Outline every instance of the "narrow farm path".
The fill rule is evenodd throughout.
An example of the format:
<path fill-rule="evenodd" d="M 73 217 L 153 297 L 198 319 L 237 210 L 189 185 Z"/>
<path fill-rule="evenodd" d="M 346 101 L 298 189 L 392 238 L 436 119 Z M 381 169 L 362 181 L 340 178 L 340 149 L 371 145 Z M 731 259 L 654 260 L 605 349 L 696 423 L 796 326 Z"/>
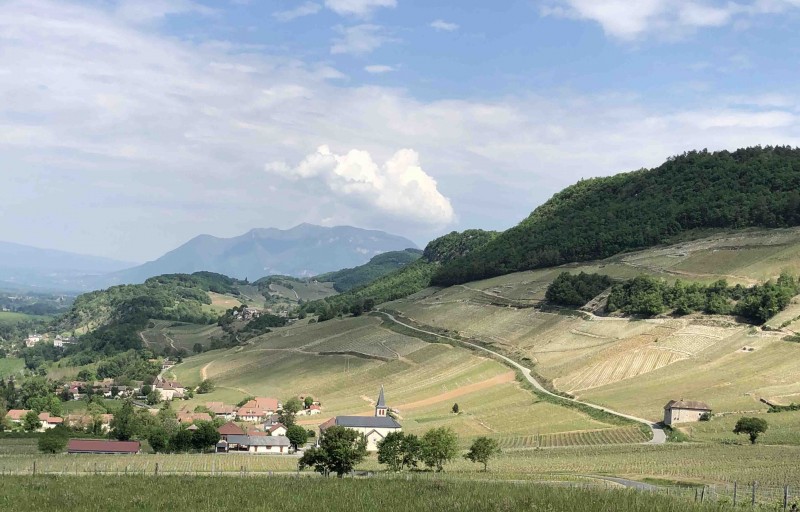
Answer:
<path fill-rule="evenodd" d="M 207 380 L 207 373 L 208 369 L 214 361 L 211 361 L 202 367 L 200 372 L 201 374 L 201 380 Z"/>
<path fill-rule="evenodd" d="M 442 335 L 434 332 L 423 330 L 403 322 L 392 315 L 383 311 L 378 310 L 379 313 L 385 316 L 393 322 L 406 328 L 422 333 L 446 339 L 484 351 L 491 354 L 500 359 L 509 365 L 521 371 L 526 380 L 539 392 L 550 396 L 580 404 L 623 418 L 647 425 L 651 430 L 653 434 L 653 438 L 645 444 L 664 444 L 666 441 L 666 435 L 662 427 L 648 420 L 625 414 L 605 407 L 571 398 L 564 397 L 551 392 L 545 388 L 542 384 L 533 377 L 530 369 L 505 356 L 480 345 Z"/>

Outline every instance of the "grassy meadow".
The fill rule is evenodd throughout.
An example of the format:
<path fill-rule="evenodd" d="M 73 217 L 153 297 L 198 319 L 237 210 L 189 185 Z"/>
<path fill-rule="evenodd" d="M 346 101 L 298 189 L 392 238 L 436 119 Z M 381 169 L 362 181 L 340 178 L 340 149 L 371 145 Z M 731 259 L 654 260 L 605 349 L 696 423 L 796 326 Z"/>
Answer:
<path fill-rule="evenodd" d="M 724 506 L 711 504 L 701 505 L 670 497 L 619 490 L 568 489 L 548 486 L 521 485 L 510 483 L 479 483 L 475 482 L 336 479 L 320 479 L 310 482 L 305 479 L 275 478 L 259 479 L 255 490 L 253 481 L 246 478 L 228 478 L 212 483 L 202 477 L 129 477 L 125 478 L 99 477 L 77 481 L 72 477 L 4 477 L 0 482 L 0 500 L 10 504 L 18 511 L 60 509 L 91 511 L 164 510 L 184 511 L 257 510 L 305 511 L 311 508 L 322 508 L 331 512 L 387 510 L 400 511 L 434 510 L 473 511 L 544 510 L 552 512 L 583 510 L 629 512 L 722 511 Z M 181 489 L 181 498 L 176 499 L 174 489 Z"/>
<path fill-rule="evenodd" d="M 7 377 L 18 373 L 24 369 L 25 365 L 23 358 L 0 358 L 0 378 L 7 378 Z"/>

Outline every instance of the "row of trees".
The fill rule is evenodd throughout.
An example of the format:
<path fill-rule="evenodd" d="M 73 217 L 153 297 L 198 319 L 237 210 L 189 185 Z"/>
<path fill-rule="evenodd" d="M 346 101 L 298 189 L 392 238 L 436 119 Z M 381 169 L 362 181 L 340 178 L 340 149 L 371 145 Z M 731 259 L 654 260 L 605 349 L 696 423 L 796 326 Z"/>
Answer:
<path fill-rule="evenodd" d="M 392 432 L 378 443 L 378 461 L 388 466 L 391 471 L 397 471 L 417 469 L 420 463 L 437 472 L 443 471 L 446 464 L 453 460 L 459 454 L 458 437 L 450 428 L 440 427 L 428 431 L 421 437 L 401 432 Z M 367 455 L 367 442 L 365 437 L 355 430 L 339 426 L 333 426 L 326 430 L 319 446 L 307 449 L 299 461 L 299 469 L 311 468 L 324 475 L 334 473 L 340 477 L 351 472 Z M 500 453 L 500 448 L 494 439 L 480 437 L 474 441 L 465 458 L 473 462 L 482 464 L 487 471 L 489 461 Z"/>
<path fill-rule="evenodd" d="M 620 311 L 626 314 L 651 316 L 663 313 L 668 310 L 680 315 L 696 312 L 704 312 L 708 314 L 733 314 L 741 316 L 754 323 L 761 324 L 787 307 L 794 296 L 800 293 L 800 282 L 792 276 L 784 273 L 776 280 L 747 288 L 740 285 L 730 287 L 724 279 L 707 285 L 677 281 L 672 286 L 662 280 L 647 276 L 640 276 L 613 287 L 606 306 L 608 312 Z"/>
<path fill-rule="evenodd" d="M 612 282 L 611 278 L 605 275 L 597 274 L 589 274 L 582 272 L 577 275 L 573 275 L 567 272 L 563 272 L 548 286 L 545 296 L 546 300 L 552 303 L 565 306 L 576 307 L 580 307 L 586 304 L 590 300 L 611 286 Z"/>

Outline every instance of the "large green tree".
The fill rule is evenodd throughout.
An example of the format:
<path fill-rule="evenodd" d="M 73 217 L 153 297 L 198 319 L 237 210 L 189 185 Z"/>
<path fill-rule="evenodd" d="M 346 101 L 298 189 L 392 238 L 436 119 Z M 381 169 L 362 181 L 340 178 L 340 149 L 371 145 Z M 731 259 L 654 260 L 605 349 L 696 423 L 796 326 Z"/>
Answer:
<path fill-rule="evenodd" d="M 353 470 L 367 455 L 366 444 L 366 438 L 357 431 L 340 426 L 333 426 L 324 431 L 319 448 L 312 448 L 305 451 L 299 462 L 299 468 L 313 467 L 316 471 L 322 474 L 336 473 L 339 478 Z"/>
<path fill-rule="evenodd" d="M 22 424 L 25 431 L 32 432 L 38 430 L 42 425 L 37 413 L 32 410 L 27 412 L 23 419 Z"/>
<path fill-rule="evenodd" d="M 135 413 L 133 404 L 130 400 L 126 400 L 118 412 L 114 416 L 111 422 L 111 432 L 114 438 L 121 441 L 127 441 L 135 437 L 139 432 L 140 422 Z"/>
<path fill-rule="evenodd" d="M 214 446 L 218 443 L 221 437 L 216 427 L 210 422 L 197 422 L 198 429 L 193 432 L 192 437 L 192 444 L 195 449 L 199 451 L 205 451 Z"/>
<path fill-rule="evenodd" d="M 288 427 L 286 435 L 290 441 L 295 452 L 300 446 L 304 446 L 306 444 L 308 437 L 308 433 L 306 429 L 299 425 L 293 425 L 290 427 Z"/>
<path fill-rule="evenodd" d="M 41 452 L 50 454 L 61 453 L 67 445 L 69 436 L 69 431 L 63 424 L 46 431 L 38 438 L 38 448 Z"/>
<path fill-rule="evenodd" d="M 762 418 L 752 417 L 742 417 L 736 422 L 733 432 L 736 434 L 744 434 L 748 435 L 751 444 L 755 444 L 759 436 L 767 431 L 768 427 L 768 422 Z"/>
<path fill-rule="evenodd" d="M 428 431 L 422 436 L 421 459 L 426 465 L 438 472 L 443 471 L 444 465 L 453 459 L 458 454 L 458 439 L 455 433 L 450 428 L 444 427 L 439 427 Z"/>
<path fill-rule="evenodd" d="M 283 406 L 279 413 L 280 422 L 288 428 L 296 424 L 296 415 L 303 407 L 303 403 L 296 397 L 292 397 L 283 403 Z"/>
<path fill-rule="evenodd" d="M 484 471 L 488 471 L 488 464 L 490 459 L 500 454 L 501 450 L 496 440 L 485 437 L 479 437 L 475 439 L 468 452 L 464 457 L 474 463 L 480 463 L 484 465 Z"/>

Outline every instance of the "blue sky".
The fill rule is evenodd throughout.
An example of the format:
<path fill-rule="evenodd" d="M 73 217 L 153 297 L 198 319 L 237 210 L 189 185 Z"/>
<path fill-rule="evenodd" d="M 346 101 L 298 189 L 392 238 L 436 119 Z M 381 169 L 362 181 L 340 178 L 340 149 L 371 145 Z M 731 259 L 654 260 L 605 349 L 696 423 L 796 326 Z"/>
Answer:
<path fill-rule="evenodd" d="M 256 227 L 288 227 L 303 222 L 356 225 L 406 235 L 421 244 L 444 232 L 470 228 L 505 229 L 515 224 L 554 193 L 579 179 L 656 166 L 669 156 L 691 149 L 728 149 L 757 144 L 797 144 L 800 139 L 796 29 L 800 20 L 800 0 L 528 0 L 524 1 L 320 0 L 98 0 L 90 1 L 0 1 L 0 151 L 4 186 L 0 188 L 0 239 L 137 261 L 154 258 L 201 232 L 230 237 Z"/>

